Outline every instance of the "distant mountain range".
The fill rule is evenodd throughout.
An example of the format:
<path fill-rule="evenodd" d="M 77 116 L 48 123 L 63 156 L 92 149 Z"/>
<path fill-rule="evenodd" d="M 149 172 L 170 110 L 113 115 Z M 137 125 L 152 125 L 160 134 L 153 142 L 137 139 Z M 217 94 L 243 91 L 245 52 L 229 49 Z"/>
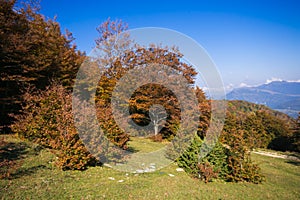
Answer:
<path fill-rule="evenodd" d="M 228 100 L 242 100 L 258 104 L 262 104 L 267 106 L 271 108 L 285 113 L 295 118 L 297 117 L 300 110 L 300 82 L 275 81 L 269 83 L 253 87 L 243 87 L 234 89 L 226 95 Z"/>

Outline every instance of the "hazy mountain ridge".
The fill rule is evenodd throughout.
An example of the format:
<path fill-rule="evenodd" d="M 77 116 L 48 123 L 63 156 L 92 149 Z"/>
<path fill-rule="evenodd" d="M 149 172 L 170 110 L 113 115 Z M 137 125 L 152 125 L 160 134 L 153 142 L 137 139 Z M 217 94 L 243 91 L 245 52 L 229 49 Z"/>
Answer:
<path fill-rule="evenodd" d="M 296 82 L 278 81 L 274 81 L 267 84 L 264 84 L 257 87 L 257 88 L 262 89 L 269 90 L 280 93 L 290 95 L 295 95 L 300 96 L 300 82 Z"/>
<path fill-rule="evenodd" d="M 242 100 L 258 104 L 262 104 L 267 106 L 273 109 L 278 110 L 287 114 L 293 117 L 297 117 L 298 113 L 300 110 L 300 82 L 275 81 L 270 83 L 252 87 L 245 87 L 237 88 L 233 90 L 227 94 L 227 100 Z"/>

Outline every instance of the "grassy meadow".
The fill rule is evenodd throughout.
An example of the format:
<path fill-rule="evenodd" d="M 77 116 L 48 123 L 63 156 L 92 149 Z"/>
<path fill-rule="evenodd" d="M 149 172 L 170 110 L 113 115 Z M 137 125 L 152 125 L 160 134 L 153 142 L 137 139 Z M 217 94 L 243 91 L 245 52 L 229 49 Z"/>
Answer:
<path fill-rule="evenodd" d="M 31 143 L 22 141 L 11 135 L 0 135 L 1 142 L 0 153 L 1 160 L 8 157 L 16 162 L 9 170 L 2 166 L 0 171 L 2 174 L 7 172 L 11 173 L 9 177 L 0 179 L 0 199 L 296 199 L 300 199 L 300 164 L 299 162 L 253 154 L 252 158 L 262 169 L 262 173 L 266 176 L 266 181 L 261 184 L 241 183 L 213 182 L 206 184 L 190 177 L 184 172 L 178 172 L 176 164 L 174 163 L 162 169 L 151 173 L 137 174 L 122 172 L 106 167 L 99 166 L 90 168 L 84 171 L 63 171 L 55 167 L 54 163 L 56 158 L 53 153 L 47 149 L 43 149 L 36 145 Z M 143 152 L 148 152 L 161 148 L 164 144 L 151 142 L 149 139 L 134 139 L 129 144 L 131 149 Z"/>

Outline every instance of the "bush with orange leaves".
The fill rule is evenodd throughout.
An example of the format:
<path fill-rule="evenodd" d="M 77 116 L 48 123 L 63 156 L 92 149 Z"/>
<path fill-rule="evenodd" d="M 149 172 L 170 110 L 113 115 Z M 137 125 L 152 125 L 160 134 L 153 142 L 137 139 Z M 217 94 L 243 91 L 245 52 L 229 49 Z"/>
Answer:
<path fill-rule="evenodd" d="M 64 170 L 72 169 L 70 170 L 82 170 L 91 165 L 95 165 L 98 161 L 89 152 L 85 147 L 81 141 L 74 125 L 72 110 L 72 99 L 71 94 L 64 89 L 64 87 L 56 83 L 55 83 L 45 89 L 44 91 L 31 89 L 31 90 L 24 93 L 24 104 L 22 108 L 22 114 L 13 116 L 16 118 L 16 122 L 11 127 L 13 132 L 17 134 L 21 138 L 29 140 L 51 149 L 54 151 L 58 158 L 56 162 L 57 165 Z"/>

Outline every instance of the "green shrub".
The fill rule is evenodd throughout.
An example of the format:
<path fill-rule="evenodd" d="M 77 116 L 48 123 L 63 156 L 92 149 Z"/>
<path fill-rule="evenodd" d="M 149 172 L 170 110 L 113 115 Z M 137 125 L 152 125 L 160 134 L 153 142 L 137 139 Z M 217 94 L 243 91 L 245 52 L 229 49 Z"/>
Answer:
<path fill-rule="evenodd" d="M 187 148 L 185 152 L 177 159 L 178 166 L 184 168 L 187 173 L 191 174 L 192 177 L 199 178 L 206 182 L 210 181 L 214 178 L 219 178 L 224 179 L 228 172 L 227 165 L 227 148 L 223 147 L 221 143 L 217 143 L 210 153 L 204 158 L 199 158 L 199 151 L 203 143 L 202 139 L 196 134 L 189 148 Z"/>
<path fill-rule="evenodd" d="M 199 150 L 203 142 L 198 135 L 195 135 L 195 136 L 190 146 L 177 160 L 178 166 L 182 168 L 188 173 L 192 176 L 198 178 L 199 176 L 199 170 L 198 166 L 199 156 Z"/>

